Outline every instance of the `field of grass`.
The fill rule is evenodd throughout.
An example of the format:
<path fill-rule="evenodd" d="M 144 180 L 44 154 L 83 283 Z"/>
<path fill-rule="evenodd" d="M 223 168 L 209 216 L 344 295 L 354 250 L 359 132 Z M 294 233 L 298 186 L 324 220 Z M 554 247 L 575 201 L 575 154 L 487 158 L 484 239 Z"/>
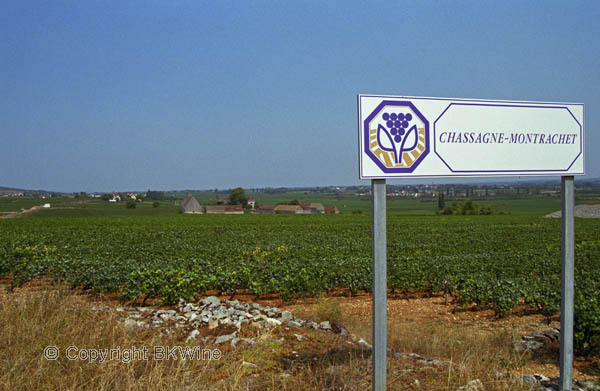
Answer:
<path fill-rule="evenodd" d="M 42 281 L 41 285 L 10 294 L 0 290 L 0 391 L 53 390 L 148 390 L 272 391 L 287 390 L 319 391 L 324 390 L 371 390 L 371 357 L 369 352 L 350 351 L 331 333 L 302 330 L 303 340 L 299 342 L 292 333 L 283 341 L 284 327 L 263 331 L 252 346 L 235 349 L 226 344 L 216 345 L 200 341 L 186 342 L 180 334 L 166 335 L 154 330 L 138 330 L 125 327 L 120 311 L 98 312 L 91 309 L 94 304 L 66 287 Z M 518 380 L 526 362 L 526 356 L 511 349 L 511 341 L 518 336 L 510 327 L 502 327 L 492 332 L 484 332 L 462 324 L 447 324 L 434 321 L 418 327 L 411 321 L 401 320 L 389 324 L 389 347 L 398 352 L 415 352 L 444 361 L 443 367 L 428 366 L 406 358 L 388 357 L 388 389 L 409 390 L 452 391 L 474 379 L 481 379 L 487 391 L 525 391 L 530 388 Z M 81 349 L 149 349 L 148 360 L 133 359 L 126 364 L 115 358 L 103 362 L 66 359 L 66 349 L 71 346 Z M 221 356 L 218 360 L 155 359 L 152 355 L 153 347 L 199 347 L 203 349 L 219 349 Z M 370 326 L 368 319 L 343 312 L 344 321 L 354 332 L 369 338 Z M 46 346 L 57 347 L 61 357 L 56 360 L 45 359 L 42 352 Z M 318 302 L 315 311 L 309 310 L 302 315 L 320 318 Z M 295 355 L 301 357 L 291 364 L 283 365 L 283 358 Z"/>

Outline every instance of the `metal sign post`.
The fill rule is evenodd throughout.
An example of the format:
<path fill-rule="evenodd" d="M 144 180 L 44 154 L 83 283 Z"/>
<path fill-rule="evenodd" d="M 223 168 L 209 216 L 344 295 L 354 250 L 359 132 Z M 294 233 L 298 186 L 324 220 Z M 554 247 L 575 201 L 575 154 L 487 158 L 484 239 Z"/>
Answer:
<path fill-rule="evenodd" d="M 387 329 L 387 262 L 386 249 L 387 245 L 386 232 L 386 179 L 374 179 L 371 181 L 372 193 L 372 225 L 373 229 L 372 244 L 372 308 L 373 348 L 372 356 L 373 362 L 373 390 L 378 391 L 384 391 L 386 387 Z"/>
<path fill-rule="evenodd" d="M 561 313 L 560 320 L 561 324 L 560 335 L 560 391 L 571 391 L 572 387 L 573 356 L 574 314 L 574 239 L 575 235 L 574 228 L 574 176 L 561 176 L 561 183 L 562 209 L 561 214 L 562 244 L 561 299 Z"/>

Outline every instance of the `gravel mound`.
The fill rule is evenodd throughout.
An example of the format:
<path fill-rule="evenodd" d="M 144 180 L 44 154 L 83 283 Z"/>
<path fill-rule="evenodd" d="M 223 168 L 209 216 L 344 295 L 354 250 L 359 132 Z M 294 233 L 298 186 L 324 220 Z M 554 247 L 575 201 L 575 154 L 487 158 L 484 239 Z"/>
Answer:
<path fill-rule="evenodd" d="M 316 322 L 296 317 L 288 311 L 283 311 L 275 307 L 262 306 L 257 303 L 242 303 L 236 300 L 228 300 L 222 301 L 214 295 L 200 300 L 196 303 L 190 303 L 180 300 L 176 310 L 159 310 L 147 307 L 116 307 L 115 311 L 124 313 L 125 317 L 124 322 L 127 327 L 142 329 L 150 329 L 157 328 L 162 330 L 163 334 L 171 335 L 175 329 L 180 329 L 187 334 L 186 343 L 201 336 L 201 329 L 215 330 L 219 329 L 226 330 L 229 334 L 214 335 L 203 338 L 205 342 L 214 339 L 214 344 L 230 343 L 233 348 L 240 341 L 250 344 L 254 344 L 254 338 L 241 338 L 237 336 L 241 329 L 247 327 L 259 334 L 263 331 L 278 327 L 283 325 L 292 326 L 298 329 L 308 329 L 335 333 L 342 337 L 346 337 L 363 349 L 371 349 L 371 345 L 361 338 L 349 333 L 345 328 L 332 326 L 329 321 Z M 96 311 L 111 311 L 109 306 L 91 308 Z M 294 337 L 299 341 L 304 337 L 299 334 Z"/>
<path fill-rule="evenodd" d="M 574 213 L 575 217 L 582 218 L 600 218 L 600 204 L 594 205 L 584 204 L 582 205 L 577 205 L 574 209 Z M 561 211 L 556 211 L 543 217 L 550 218 L 561 218 Z"/>

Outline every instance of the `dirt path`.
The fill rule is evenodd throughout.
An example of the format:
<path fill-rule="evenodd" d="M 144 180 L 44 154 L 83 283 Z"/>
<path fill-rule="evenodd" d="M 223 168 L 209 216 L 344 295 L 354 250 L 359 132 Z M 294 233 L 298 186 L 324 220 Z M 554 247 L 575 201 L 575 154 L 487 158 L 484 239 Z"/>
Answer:
<path fill-rule="evenodd" d="M 13 212 L 0 217 L 0 218 L 5 219 L 17 218 L 21 217 L 25 217 L 26 215 L 34 213 L 44 208 L 43 205 L 37 205 L 39 206 L 34 206 L 28 209 L 25 209 L 18 212 Z"/>

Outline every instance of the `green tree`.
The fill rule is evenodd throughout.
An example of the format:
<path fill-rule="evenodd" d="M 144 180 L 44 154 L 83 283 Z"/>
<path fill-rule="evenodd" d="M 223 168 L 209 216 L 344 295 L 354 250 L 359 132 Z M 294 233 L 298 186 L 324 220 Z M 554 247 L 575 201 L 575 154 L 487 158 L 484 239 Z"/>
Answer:
<path fill-rule="evenodd" d="M 160 202 L 159 201 L 155 201 L 152 203 L 152 207 L 154 208 L 158 208 L 160 206 Z"/>
<path fill-rule="evenodd" d="M 131 199 L 129 199 L 126 203 L 126 208 L 131 209 L 135 209 L 137 205 L 135 200 Z"/>
<path fill-rule="evenodd" d="M 241 205 L 245 207 L 247 204 L 247 197 L 243 188 L 239 187 L 232 190 L 229 196 L 229 204 L 232 205 Z"/>
<path fill-rule="evenodd" d="M 443 191 L 439 191 L 438 196 L 438 208 L 439 210 L 443 210 L 445 207 L 445 199 Z"/>
<path fill-rule="evenodd" d="M 101 200 L 108 201 L 112 198 L 112 195 L 107 193 L 108 194 L 102 194 L 101 199 Z"/>

